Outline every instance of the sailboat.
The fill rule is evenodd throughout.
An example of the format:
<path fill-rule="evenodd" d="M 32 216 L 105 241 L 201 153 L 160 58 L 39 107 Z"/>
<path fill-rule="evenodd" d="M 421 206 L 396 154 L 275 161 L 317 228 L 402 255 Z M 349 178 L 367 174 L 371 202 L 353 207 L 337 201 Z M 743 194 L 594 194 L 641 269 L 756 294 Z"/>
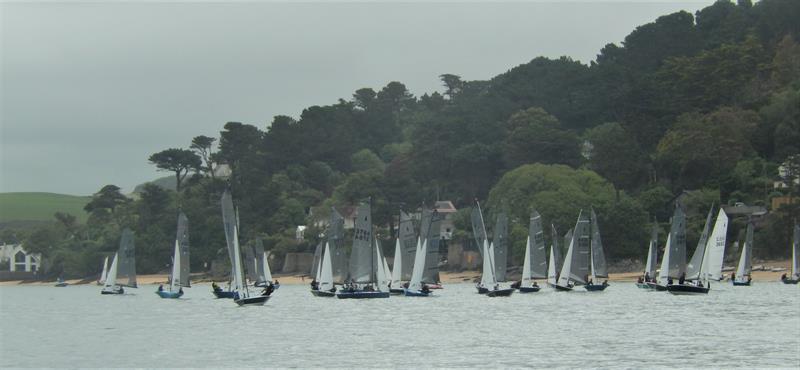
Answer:
<path fill-rule="evenodd" d="M 392 270 L 391 276 L 390 287 L 390 294 L 400 294 L 404 292 L 402 285 L 402 269 L 403 265 L 402 260 L 402 251 L 401 246 L 400 237 L 398 237 L 395 244 L 394 263 Z M 396 288 L 392 288 L 393 285 Z"/>
<path fill-rule="evenodd" d="M 271 291 L 267 289 L 260 295 L 251 295 L 244 281 L 244 274 L 242 262 L 240 246 L 238 240 L 238 218 L 235 212 L 232 199 L 230 192 L 226 190 L 223 194 L 221 200 L 221 204 L 223 219 L 223 224 L 232 265 L 231 271 L 233 278 L 234 301 L 240 306 L 260 305 L 264 305 L 269 298 Z"/>
<path fill-rule="evenodd" d="M 591 232 L 592 230 L 590 218 L 581 210 L 571 239 L 557 283 L 554 288 L 559 291 L 570 291 L 577 285 L 584 285 L 588 283 L 591 266 L 590 256 L 591 252 Z"/>
<path fill-rule="evenodd" d="M 334 297 L 335 295 L 336 289 L 334 285 L 332 267 L 330 247 L 329 243 L 325 243 L 325 247 L 322 253 L 319 266 L 318 265 L 316 280 L 318 285 L 311 291 L 314 296 L 319 297 Z"/>
<path fill-rule="evenodd" d="M 104 285 L 106 281 L 108 273 L 108 262 L 109 258 L 107 255 L 104 259 L 102 270 L 99 280 L 97 281 L 97 285 Z"/>
<path fill-rule="evenodd" d="M 379 257 L 378 245 L 375 241 L 371 220 L 371 200 L 358 207 L 356 211 L 355 232 L 350 261 L 349 282 L 335 294 L 339 299 L 388 298 L 390 294 L 388 290 L 382 291 L 380 286 L 376 286 L 379 278 L 378 271 Z"/>
<path fill-rule="evenodd" d="M 527 239 L 521 281 L 517 283 L 517 288 L 521 293 L 536 292 L 540 291 L 540 287 L 534 280 L 548 277 L 545 244 L 541 221 L 541 215 L 534 209 L 531 213 L 529 227 L 529 235 Z"/>
<path fill-rule="evenodd" d="M 721 276 L 722 262 L 726 238 L 728 218 L 724 211 L 720 209 L 711 235 L 702 243 L 704 235 L 701 235 L 701 240 L 689 265 L 686 273 L 680 275 L 678 284 L 671 284 L 667 285 L 667 291 L 673 294 L 680 295 L 686 295 L 707 294 L 710 289 L 709 279 L 717 279 Z M 707 218 L 704 234 L 707 230 L 711 218 Z M 695 283 L 687 283 L 686 280 L 693 281 Z M 697 265 L 699 259 L 699 271 Z M 706 284 L 702 284 L 705 280 Z"/>
<path fill-rule="evenodd" d="M 417 250 L 420 245 L 420 239 L 415 232 L 413 220 L 407 213 L 400 211 L 399 233 L 395 246 L 394 265 L 392 271 L 392 278 L 390 290 L 390 294 L 404 294 L 404 282 L 410 281 Z"/>
<path fill-rule="evenodd" d="M 408 287 L 404 289 L 404 295 L 406 296 L 425 297 L 431 294 L 430 289 L 422 281 L 425 268 L 427 252 L 427 240 L 425 240 L 415 254 L 415 259 L 411 279 Z"/>
<path fill-rule="evenodd" d="M 254 271 L 255 279 L 254 287 L 266 287 L 270 286 L 276 290 L 280 287 L 280 283 L 274 283 L 269 264 L 269 254 L 264 249 L 263 242 L 261 237 L 256 237 L 255 244 L 252 248 L 254 257 Z"/>
<path fill-rule="evenodd" d="M 422 274 L 422 282 L 430 289 L 443 289 L 440 282 L 439 269 L 440 256 L 439 252 L 441 239 L 441 228 L 442 214 L 435 209 L 428 209 L 423 205 L 420 229 L 420 242 L 419 247 L 427 242 L 425 260 L 425 268 Z"/>
<path fill-rule="evenodd" d="M 670 231 L 667 238 L 655 289 L 658 291 L 667 291 L 667 286 L 673 284 L 673 279 L 677 279 L 686 274 L 686 241 L 685 214 L 680 206 L 676 206 L 671 221 Z"/>
<path fill-rule="evenodd" d="M 178 217 L 177 230 L 177 234 L 174 246 L 173 264 L 170 279 L 169 290 L 164 290 L 161 285 L 156 293 L 162 298 L 180 298 L 184 293 L 182 287 L 190 287 L 189 274 L 190 270 L 189 251 L 188 224 L 188 220 L 184 213 L 180 212 Z"/>
<path fill-rule="evenodd" d="M 125 228 L 122 233 L 118 252 L 115 254 L 110 267 L 108 273 L 104 288 L 101 290 L 101 294 L 124 294 L 124 287 L 137 288 L 135 268 L 135 249 L 133 232 L 129 229 Z"/>
<path fill-rule="evenodd" d="M 548 264 L 547 275 L 547 284 L 554 289 L 557 284 L 559 272 L 559 267 L 561 262 L 558 241 L 560 237 L 557 232 L 554 225 L 551 224 L 551 229 L 552 243 L 550 248 L 550 252 Z"/>
<path fill-rule="evenodd" d="M 68 284 L 62 277 L 58 277 L 57 280 L 56 284 L 53 286 L 58 287 L 64 287 L 68 286 Z"/>
<path fill-rule="evenodd" d="M 643 276 L 638 279 L 640 280 L 636 283 L 637 287 L 644 289 L 654 290 L 656 285 L 655 280 L 656 272 L 657 256 L 658 234 L 658 224 L 656 220 L 654 220 L 649 243 L 646 264 Z"/>
<path fill-rule="evenodd" d="M 752 280 L 751 273 L 751 263 L 753 240 L 754 226 L 752 221 L 750 220 L 747 225 L 744 247 L 742 249 L 739 261 L 735 275 L 732 281 L 733 286 L 750 286 Z"/>
<path fill-rule="evenodd" d="M 607 281 L 608 278 L 607 265 L 603 248 L 596 214 L 594 209 L 590 209 L 591 223 L 590 266 L 591 278 L 583 287 L 588 291 L 604 291 L 609 285 Z M 596 284 L 597 278 L 601 278 L 605 279 L 602 284 Z"/>
<path fill-rule="evenodd" d="M 797 284 L 800 280 L 800 226 L 796 223 L 794 227 L 793 237 L 792 256 L 791 276 L 787 277 L 785 274 L 781 277 L 781 281 L 786 284 Z"/>

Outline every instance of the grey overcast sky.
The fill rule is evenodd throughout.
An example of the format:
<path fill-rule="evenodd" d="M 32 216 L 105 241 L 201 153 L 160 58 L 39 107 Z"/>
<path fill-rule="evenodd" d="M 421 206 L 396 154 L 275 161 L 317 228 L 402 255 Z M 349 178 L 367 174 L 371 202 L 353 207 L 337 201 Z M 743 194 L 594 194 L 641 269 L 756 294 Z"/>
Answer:
<path fill-rule="evenodd" d="M 165 175 L 147 162 L 149 154 L 171 147 L 188 147 L 192 137 L 200 134 L 217 137 L 225 121 L 242 121 L 264 129 L 276 114 L 298 117 L 304 107 L 335 103 L 339 98 L 350 99 L 353 91 L 363 87 L 379 88 L 391 81 L 402 81 L 414 95 L 442 90 L 437 75 L 455 73 L 468 80 L 487 79 L 538 56 L 555 57 L 566 55 L 588 64 L 606 43 L 618 43 L 637 26 L 682 9 L 693 13 L 714 1 L 681 1 L 479 2 L 402 3 L 332 2 L 310 3 L 266 2 L 1 2 L 0 11 L 0 192 L 39 191 L 87 195 L 107 184 L 116 184 L 128 193 L 137 184 Z"/>

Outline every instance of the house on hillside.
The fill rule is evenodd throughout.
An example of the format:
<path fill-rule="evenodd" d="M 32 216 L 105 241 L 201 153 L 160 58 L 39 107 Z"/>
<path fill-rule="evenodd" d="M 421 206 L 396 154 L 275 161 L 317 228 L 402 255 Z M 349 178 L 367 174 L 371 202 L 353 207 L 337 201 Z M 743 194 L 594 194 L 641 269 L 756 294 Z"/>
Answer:
<path fill-rule="evenodd" d="M 41 265 L 41 255 L 37 253 L 32 254 L 27 252 L 23 249 L 22 244 L 4 244 L 0 245 L 0 263 L 5 267 L 6 262 L 9 268 L 3 268 L 4 271 L 37 273 Z"/>

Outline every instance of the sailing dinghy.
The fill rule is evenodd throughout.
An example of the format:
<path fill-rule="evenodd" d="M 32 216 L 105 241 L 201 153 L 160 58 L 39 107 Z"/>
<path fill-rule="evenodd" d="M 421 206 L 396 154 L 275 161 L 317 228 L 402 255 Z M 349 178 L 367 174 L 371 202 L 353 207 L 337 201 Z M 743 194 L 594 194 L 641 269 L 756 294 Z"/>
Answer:
<path fill-rule="evenodd" d="M 745 243 L 742 249 L 736 273 L 732 281 L 733 286 L 750 286 L 752 280 L 751 273 L 752 268 L 751 263 L 753 240 L 754 226 L 752 221 L 749 221 L 747 226 L 746 233 Z"/>
<path fill-rule="evenodd" d="M 127 228 L 122 231 L 119 249 L 113 259 L 110 267 L 108 273 L 104 288 L 101 290 L 101 294 L 107 295 L 112 294 L 124 294 L 124 287 L 137 288 L 135 268 L 135 254 L 134 237 L 133 232 Z"/>
<path fill-rule="evenodd" d="M 797 284 L 800 280 L 800 224 L 796 223 L 794 227 L 793 237 L 792 256 L 791 276 L 787 277 L 785 273 L 781 278 L 781 281 L 786 284 Z"/>
<path fill-rule="evenodd" d="M 643 275 L 636 284 L 638 288 L 651 290 L 655 290 L 655 282 L 657 258 L 658 232 L 658 225 L 656 220 L 654 220 L 649 244 L 645 270 Z"/>
<path fill-rule="evenodd" d="M 334 297 L 336 290 L 333 279 L 333 274 L 329 242 L 325 243 L 325 247 L 320 260 L 320 264 L 317 269 L 318 273 L 316 277 L 317 283 L 316 289 L 312 289 L 312 294 L 317 297 Z"/>
<path fill-rule="evenodd" d="M 417 251 L 415 257 L 414 265 L 411 279 L 407 288 L 404 288 L 404 296 L 422 297 L 426 297 L 431 294 L 430 289 L 422 282 L 423 274 L 425 267 L 427 251 L 427 240 L 425 240 Z"/>
<path fill-rule="evenodd" d="M 591 246 L 591 220 L 581 211 L 569 242 L 569 246 L 564 261 L 555 289 L 558 291 L 572 291 L 575 286 L 587 284 L 590 271 L 590 262 L 589 257 Z"/>
<path fill-rule="evenodd" d="M 529 235 L 526 242 L 526 247 L 521 281 L 516 284 L 516 288 L 522 293 L 538 292 L 541 289 L 534 279 L 547 278 L 547 266 L 545 246 L 540 214 L 534 209 L 531 214 L 529 226 Z"/>
<path fill-rule="evenodd" d="M 259 306 L 264 305 L 269 298 L 271 292 L 268 288 L 260 295 L 251 295 L 244 281 L 244 274 L 240 248 L 238 240 L 238 224 L 230 192 L 226 190 L 223 194 L 221 201 L 223 220 L 223 224 L 225 232 L 227 245 L 229 250 L 229 257 L 231 257 L 234 295 L 233 299 L 238 306 Z"/>
<path fill-rule="evenodd" d="M 706 225 L 700 241 L 692 258 L 684 273 L 679 276 L 678 284 L 671 284 L 667 285 L 667 291 L 675 295 L 692 295 L 707 294 L 710 289 L 709 279 L 717 279 L 721 274 L 722 258 L 721 254 L 724 253 L 724 249 L 726 238 L 728 218 L 722 209 L 720 210 L 710 237 L 706 237 L 711 218 L 707 217 Z M 693 281 L 693 283 L 687 283 L 687 281 Z"/>
<path fill-rule="evenodd" d="M 189 266 L 189 249 L 188 226 L 188 220 L 184 213 L 180 212 L 178 217 L 177 230 L 177 234 L 174 247 L 173 264 L 170 279 L 169 290 L 164 290 L 161 285 L 156 293 L 162 298 L 180 298 L 184 293 L 182 287 L 190 287 L 189 274 L 190 270 Z"/>

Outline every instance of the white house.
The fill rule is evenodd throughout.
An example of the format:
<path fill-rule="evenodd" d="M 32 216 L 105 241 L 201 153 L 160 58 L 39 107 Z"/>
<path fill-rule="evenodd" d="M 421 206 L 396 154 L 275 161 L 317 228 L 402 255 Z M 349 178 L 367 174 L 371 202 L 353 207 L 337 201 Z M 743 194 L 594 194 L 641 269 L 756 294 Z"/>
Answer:
<path fill-rule="evenodd" d="M 9 271 L 16 272 L 36 272 L 40 268 L 41 262 L 41 255 L 37 253 L 31 254 L 28 253 L 23 249 L 21 244 L 5 244 L 0 246 L 0 262 L 8 262 L 9 266 Z"/>

